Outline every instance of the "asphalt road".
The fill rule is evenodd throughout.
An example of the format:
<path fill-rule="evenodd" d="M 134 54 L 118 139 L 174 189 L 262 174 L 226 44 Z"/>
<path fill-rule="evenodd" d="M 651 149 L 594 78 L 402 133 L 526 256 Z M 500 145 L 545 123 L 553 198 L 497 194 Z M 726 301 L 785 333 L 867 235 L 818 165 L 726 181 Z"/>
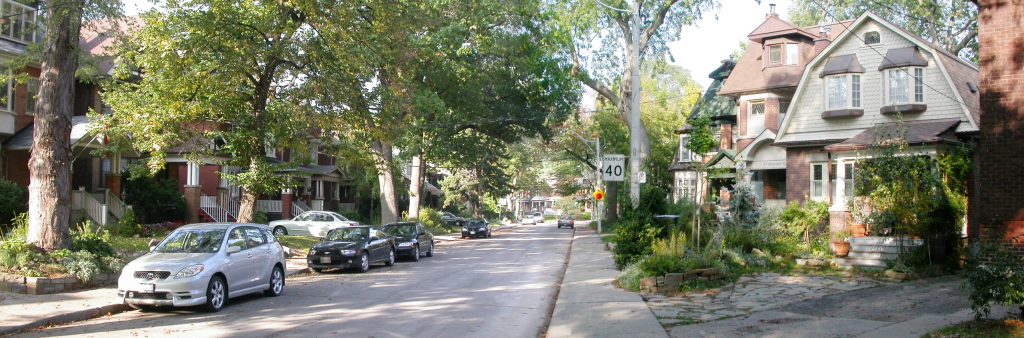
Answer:
<path fill-rule="evenodd" d="M 394 267 L 375 266 L 366 274 L 326 271 L 322 274 L 292 276 L 288 281 L 284 294 L 276 298 L 253 295 L 234 299 L 219 313 L 206 313 L 191 309 L 145 313 L 133 311 L 28 333 L 23 336 L 71 336 L 120 337 L 188 336 L 195 337 L 305 337 L 328 336 L 359 337 L 535 337 L 543 333 L 564 268 L 572 230 L 556 228 L 552 222 L 536 226 L 523 226 L 495 233 L 492 238 L 454 241 L 437 247 L 434 257 L 424 257 L 418 262 L 399 261 Z"/>

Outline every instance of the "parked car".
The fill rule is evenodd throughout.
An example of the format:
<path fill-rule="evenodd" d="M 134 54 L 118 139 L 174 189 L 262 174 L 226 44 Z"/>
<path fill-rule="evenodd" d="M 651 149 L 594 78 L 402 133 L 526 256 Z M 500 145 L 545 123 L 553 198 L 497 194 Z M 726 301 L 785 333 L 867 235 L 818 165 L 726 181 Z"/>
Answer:
<path fill-rule="evenodd" d="M 450 227 L 460 227 L 464 225 L 466 221 L 466 219 L 455 215 L 449 212 L 442 212 L 442 220 Z"/>
<path fill-rule="evenodd" d="M 535 212 L 532 216 L 536 224 L 540 224 L 544 222 L 545 220 L 543 214 L 539 213 L 540 212 Z"/>
<path fill-rule="evenodd" d="M 268 228 L 272 229 L 275 235 L 300 235 L 320 237 L 325 237 L 329 231 L 337 228 L 353 226 L 359 226 L 358 222 L 352 221 L 337 213 L 326 211 L 308 211 L 294 217 L 290 220 L 271 221 Z"/>
<path fill-rule="evenodd" d="M 311 248 L 307 256 L 307 265 L 315 272 L 320 272 L 324 269 L 333 268 L 345 269 L 354 268 L 361 272 L 367 272 L 372 264 L 382 263 L 386 266 L 393 266 L 396 256 L 396 248 L 394 239 L 381 231 L 365 226 L 357 226 L 353 227 L 346 227 L 330 230 L 323 240 Z"/>
<path fill-rule="evenodd" d="M 574 228 L 574 220 L 572 216 L 568 215 L 564 215 L 559 218 L 559 219 L 557 223 L 558 228 L 568 227 L 569 228 Z"/>
<path fill-rule="evenodd" d="M 422 224 L 411 222 L 400 222 L 398 223 L 391 223 L 382 227 L 381 230 L 393 237 L 396 244 L 396 255 L 402 256 L 418 261 L 422 255 L 432 258 L 434 246 L 433 236 Z"/>
<path fill-rule="evenodd" d="M 230 298 L 261 291 L 270 296 L 278 296 L 284 291 L 286 264 L 283 248 L 270 231 L 258 224 L 222 223 L 186 225 L 173 231 L 146 254 L 128 263 L 123 269 L 118 280 L 118 295 L 125 304 L 137 309 L 146 309 L 158 306 L 203 306 L 210 311 L 219 311 Z"/>
<path fill-rule="evenodd" d="M 491 237 L 491 230 L 488 222 L 484 220 L 479 220 L 475 219 L 467 222 L 467 223 L 462 229 L 461 236 L 462 238 L 473 237 L 482 237 L 487 238 Z"/>
<path fill-rule="evenodd" d="M 527 216 L 523 218 L 519 223 L 524 225 L 527 224 L 532 224 L 530 225 L 536 224 L 536 222 L 532 216 Z"/>

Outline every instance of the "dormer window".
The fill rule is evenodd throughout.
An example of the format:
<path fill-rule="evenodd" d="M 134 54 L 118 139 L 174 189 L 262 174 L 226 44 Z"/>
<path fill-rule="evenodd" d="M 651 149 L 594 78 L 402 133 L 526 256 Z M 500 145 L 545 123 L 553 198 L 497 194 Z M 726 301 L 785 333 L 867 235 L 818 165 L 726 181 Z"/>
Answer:
<path fill-rule="evenodd" d="M 797 44 L 793 43 L 779 43 L 781 44 L 769 45 L 768 48 L 768 66 L 783 65 L 794 65 L 798 64 L 799 56 L 799 49 Z"/>
<path fill-rule="evenodd" d="M 864 42 L 869 45 L 871 44 L 875 44 L 880 43 L 880 36 L 879 32 L 875 31 L 870 31 L 872 32 L 868 32 L 864 33 Z"/>
<path fill-rule="evenodd" d="M 902 68 L 895 68 L 886 70 L 886 83 L 885 87 L 886 93 L 885 97 L 887 105 L 911 104 L 916 103 L 924 103 L 923 77 L 925 69 L 917 67 L 904 67 Z"/>
<path fill-rule="evenodd" d="M 857 109 L 861 107 L 861 98 L 860 100 L 861 89 L 860 74 L 841 74 L 839 75 L 833 75 L 825 77 L 826 91 L 826 110 L 851 109 Z"/>

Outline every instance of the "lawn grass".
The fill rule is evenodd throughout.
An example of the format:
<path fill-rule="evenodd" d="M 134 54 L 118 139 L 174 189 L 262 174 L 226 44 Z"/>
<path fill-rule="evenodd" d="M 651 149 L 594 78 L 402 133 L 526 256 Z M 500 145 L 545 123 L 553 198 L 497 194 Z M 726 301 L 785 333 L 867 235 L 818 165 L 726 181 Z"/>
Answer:
<path fill-rule="evenodd" d="M 277 239 L 282 245 L 298 251 L 303 253 L 307 252 L 312 246 L 321 241 L 319 238 L 310 236 L 276 236 Z"/>
<path fill-rule="evenodd" d="M 950 326 L 934 331 L 923 336 L 927 338 L 963 338 L 984 337 L 989 338 L 1020 337 L 1024 337 L 1024 321 L 1015 319 L 1004 319 L 1000 320 L 986 319 L 980 319 Z"/>

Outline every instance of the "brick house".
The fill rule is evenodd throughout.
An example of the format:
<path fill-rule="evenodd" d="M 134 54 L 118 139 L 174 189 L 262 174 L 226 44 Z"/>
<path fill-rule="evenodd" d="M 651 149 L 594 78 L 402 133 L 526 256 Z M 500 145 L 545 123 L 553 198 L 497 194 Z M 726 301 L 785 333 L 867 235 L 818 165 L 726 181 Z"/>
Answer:
<path fill-rule="evenodd" d="M 786 157 L 787 201 L 819 200 L 830 204 L 830 223 L 833 230 L 844 230 L 849 212 L 847 205 L 853 195 L 853 175 L 857 168 L 857 162 L 870 156 L 865 151 L 878 137 L 877 133 L 902 132 L 907 143 L 913 145 L 913 154 L 933 156 L 952 144 L 969 141 L 977 133 L 980 110 L 978 90 L 979 71 L 976 66 L 871 13 L 866 13 L 849 25 L 847 30 L 808 63 L 773 145 L 785 148 Z"/>
<path fill-rule="evenodd" d="M 734 100 L 737 104 L 735 138 L 735 161 L 741 175 L 738 179 L 750 184 L 761 205 L 781 206 L 794 195 L 789 191 L 787 175 L 787 149 L 773 145 L 778 132 L 797 87 L 806 65 L 831 42 L 831 37 L 840 35 L 845 29 L 845 23 L 828 24 L 820 26 L 801 28 L 780 19 L 776 13 L 769 13 L 764 21 L 748 35 L 747 47 L 718 94 Z"/>
<path fill-rule="evenodd" d="M 735 154 L 733 139 L 733 133 L 736 123 L 736 102 L 724 96 L 719 96 L 718 92 L 736 65 L 735 60 L 723 60 L 721 65 L 708 75 L 713 81 L 704 94 L 697 102 L 689 115 L 689 120 L 708 115 L 712 121 L 712 127 L 719 141 L 715 149 L 703 158 L 694 154 L 686 148 L 689 138 L 689 128 L 685 126 L 675 131 L 679 136 L 679 143 L 675 157 L 668 170 L 673 173 L 673 189 L 671 194 L 673 203 L 685 200 L 699 202 L 706 195 L 700 192 L 718 193 L 722 188 L 730 191 L 735 181 L 733 158 Z M 722 169 L 705 179 L 699 179 L 696 164 L 701 160 L 707 169 Z"/>

